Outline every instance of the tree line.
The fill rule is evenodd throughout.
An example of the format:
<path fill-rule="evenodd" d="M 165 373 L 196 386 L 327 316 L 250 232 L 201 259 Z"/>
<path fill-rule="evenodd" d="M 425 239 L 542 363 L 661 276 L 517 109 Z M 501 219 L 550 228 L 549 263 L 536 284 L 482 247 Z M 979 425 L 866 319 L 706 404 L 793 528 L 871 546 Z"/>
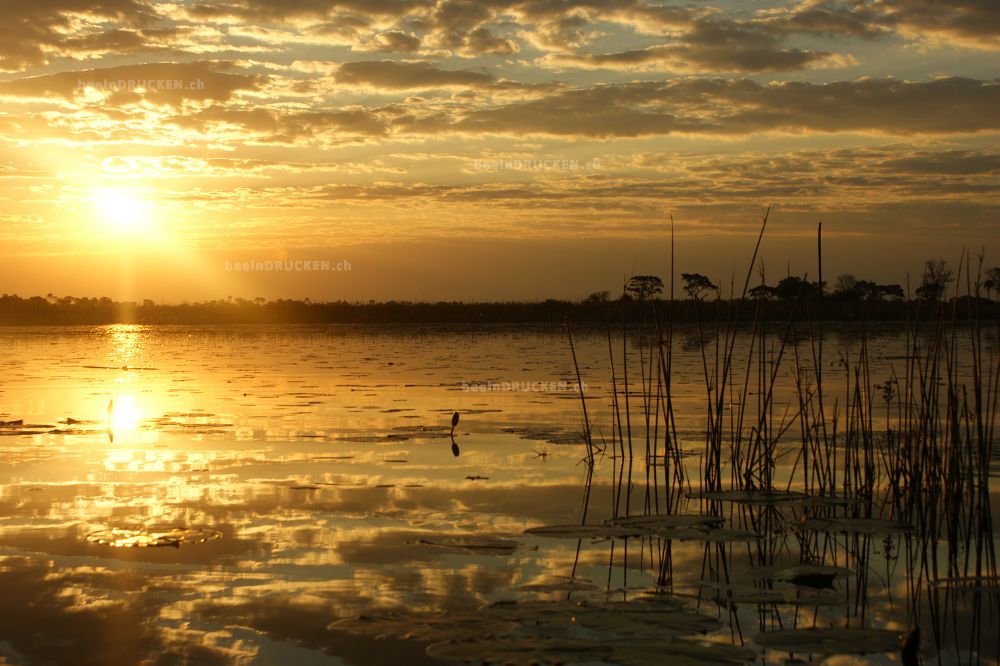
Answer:
<path fill-rule="evenodd" d="M 25 298 L 8 294 L 0 295 L 0 325 L 93 325 L 123 323 L 167 325 L 171 324 L 330 323 L 369 324 L 413 323 L 471 323 L 486 324 L 586 322 L 600 323 L 618 321 L 632 308 L 676 321 L 693 321 L 711 316 L 720 305 L 741 298 L 740 294 L 725 300 L 718 285 L 700 273 L 682 273 L 681 299 L 664 299 L 664 281 L 656 275 L 636 275 L 627 280 L 617 298 L 608 291 L 596 292 L 579 301 L 550 299 L 536 302 L 466 302 L 446 301 L 422 303 L 399 301 L 357 303 L 344 301 L 324 302 L 288 299 L 275 300 L 232 298 L 180 304 L 159 304 L 147 299 L 141 302 L 115 301 L 111 299 L 48 295 Z M 881 284 L 846 274 L 838 277 L 833 289 L 802 276 L 786 276 L 772 286 L 762 282 L 748 290 L 746 298 L 757 303 L 769 317 L 795 316 L 800 304 L 808 303 L 808 317 L 819 320 L 848 320 L 862 317 L 877 320 L 899 320 L 935 316 L 937 309 L 926 304 L 943 304 L 955 280 L 955 272 L 942 261 L 928 261 L 912 296 L 899 284 Z M 965 306 L 954 310 L 959 317 L 1000 315 L 1000 305 L 990 299 L 1000 295 L 1000 268 L 991 268 L 976 282 L 973 293 L 953 300 Z"/>
<path fill-rule="evenodd" d="M 881 284 L 847 273 L 839 275 L 832 292 L 826 282 L 810 281 L 804 276 L 787 275 L 772 286 L 762 282 L 747 290 L 747 296 L 754 300 L 800 301 L 827 298 L 844 301 L 897 302 L 908 300 L 908 294 L 901 284 Z M 926 260 L 920 278 L 920 283 L 916 286 L 912 299 L 928 302 L 941 302 L 955 278 L 955 271 L 943 260 Z M 642 301 L 660 299 L 665 291 L 662 279 L 654 275 L 638 275 L 630 278 L 623 287 L 622 299 Z M 719 287 L 701 273 L 682 273 L 683 290 L 690 300 L 703 300 L 714 292 L 717 296 L 721 295 Z M 989 300 L 995 293 L 1000 297 L 1000 267 L 993 267 L 986 270 L 972 282 L 972 292 Z M 592 293 L 588 301 L 598 302 L 610 299 L 610 291 Z"/>

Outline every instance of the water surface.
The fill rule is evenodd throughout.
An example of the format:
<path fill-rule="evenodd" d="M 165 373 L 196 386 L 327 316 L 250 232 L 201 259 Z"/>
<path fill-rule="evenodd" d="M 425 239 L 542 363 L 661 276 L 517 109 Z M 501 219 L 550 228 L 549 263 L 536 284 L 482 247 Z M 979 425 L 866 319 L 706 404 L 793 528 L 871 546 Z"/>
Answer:
<path fill-rule="evenodd" d="M 582 523 L 587 472 L 579 389 L 565 333 L 553 328 L 400 327 L 390 331 L 347 326 L 109 327 L 1 328 L 0 439 L 0 663 L 75 663 L 366 664 L 428 661 L 425 645 L 468 632 L 469 616 L 499 623 L 496 601 L 613 604 L 663 591 L 663 545 L 644 538 L 623 542 L 525 535 L 526 528 Z M 773 595 L 761 601 L 749 594 L 761 588 L 757 546 L 731 544 L 726 549 L 697 535 L 669 540 L 670 599 L 685 620 L 708 623 L 676 632 L 683 639 L 737 646 L 770 663 L 784 663 L 793 653 L 780 647 L 766 650 L 753 639 L 768 628 L 861 626 L 901 632 L 928 619 L 907 607 L 908 575 L 899 554 L 907 539 L 891 533 L 865 539 L 865 568 L 813 582 L 788 568 L 804 563 L 802 553 L 787 545 L 765 587 Z M 677 435 L 694 479 L 704 447 L 705 389 L 699 332 L 688 326 L 676 335 L 672 383 Z M 617 481 L 624 468 L 608 447 L 596 462 L 587 507 L 592 524 L 616 514 L 657 513 L 647 480 L 669 468 L 637 454 L 624 489 Z M 607 332 L 577 331 L 576 349 L 596 443 L 610 440 L 612 405 Z M 849 326 L 826 333 L 823 362 L 830 393 L 843 389 L 857 341 Z M 997 646 L 944 630 L 933 649 L 926 626 L 923 654 L 952 663 L 978 655 L 995 660 Z M 888 378 L 905 360 L 905 337 L 886 327 L 870 343 L 873 377 Z M 642 371 L 650 361 L 640 340 L 612 335 L 618 385 L 623 383 L 620 353 L 627 352 L 633 399 L 640 400 Z M 781 374 L 774 408 L 780 415 L 795 409 L 793 362 Z M 813 663 L 900 659 L 896 650 L 875 656 L 814 655 Z M 694 657 L 692 663 L 743 663 L 746 652 Z M 601 640 L 647 638 L 633 623 L 622 634 L 592 634 Z M 405 641 L 390 619 L 426 629 Z M 647 433 L 634 404 L 634 436 L 639 443 Z M 699 511 L 696 480 L 684 513 Z M 856 552 L 835 535 L 829 552 Z M 429 619 L 443 613 L 453 623 L 434 630 Z M 372 625 L 350 624 L 360 614 L 381 618 Z M 605 614 L 592 627 L 575 630 L 610 631 Z M 647 432 L 661 438 L 664 426 L 654 417 Z M 746 339 L 737 346 L 737 367 L 749 352 Z M 474 644 L 484 658 L 497 647 L 487 642 Z M 596 655 L 608 661 L 626 664 L 628 655 Z M 790 471 L 794 456 L 786 456 L 776 466 Z M 772 510 L 798 516 L 794 505 Z M 823 597 L 803 604 L 804 593 Z M 958 599 L 956 617 L 968 610 Z"/>

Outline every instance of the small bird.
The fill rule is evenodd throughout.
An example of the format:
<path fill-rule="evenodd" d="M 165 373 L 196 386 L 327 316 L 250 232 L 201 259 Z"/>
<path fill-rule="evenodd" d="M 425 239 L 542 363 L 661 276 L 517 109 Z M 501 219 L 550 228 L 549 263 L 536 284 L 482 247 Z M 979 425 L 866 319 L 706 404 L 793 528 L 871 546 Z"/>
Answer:
<path fill-rule="evenodd" d="M 460 454 L 460 449 L 454 438 L 454 432 L 459 422 L 460 417 L 459 412 L 455 411 L 452 417 L 451 424 L 451 430 L 450 434 L 452 453 L 457 458 Z"/>

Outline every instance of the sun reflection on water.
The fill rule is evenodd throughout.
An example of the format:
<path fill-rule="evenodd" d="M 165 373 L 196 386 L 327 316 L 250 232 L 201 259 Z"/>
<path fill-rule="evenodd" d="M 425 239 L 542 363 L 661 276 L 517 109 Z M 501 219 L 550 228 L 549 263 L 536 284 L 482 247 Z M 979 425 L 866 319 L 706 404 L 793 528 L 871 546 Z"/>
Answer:
<path fill-rule="evenodd" d="M 140 420 L 140 412 L 132 395 L 120 395 L 113 399 L 112 407 L 110 409 L 109 427 L 117 434 L 135 431 L 139 428 Z"/>

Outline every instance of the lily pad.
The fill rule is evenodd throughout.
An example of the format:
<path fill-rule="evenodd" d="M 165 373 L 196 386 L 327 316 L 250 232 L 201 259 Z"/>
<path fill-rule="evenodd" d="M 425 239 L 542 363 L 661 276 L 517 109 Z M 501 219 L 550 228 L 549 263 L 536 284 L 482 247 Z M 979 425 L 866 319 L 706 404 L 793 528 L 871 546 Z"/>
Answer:
<path fill-rule="evenodd" d="M 501 538 L 469 535 L 460 536 L 420 539 L 408 543 L 430 546 L 451 550 L 484 554 L 510 554 L 519 546 L 518 542 Z"/>
<path fill-rule="evenodd" d="M 834 517 L 817 517 L 805 520 L 801 524 L 803 528 L 813 531 L 879 534 L 909 532 L 913 529 L 910 525 L 892 520 L 873 518 Z"/>
<path fill-rule="evenodd" d="M 632 537 L 647 534 L 648 530 L 641 528 L 610 525 L 556 525 L 536 527 L 525 530 L 525 534 L 553 538 L 578 539 L 599 539 Z"/>
<path fill-rule="evenodd" d="M 480 664 L 484 666 L 494 665 L 513 666 L 531 666 L 543 664 L 559 664 L 592 662 L 611 654 L 611 647 L 595 645 L 591 642 L 584 642 L 569 640 L 537 639 L 529 638 L 513 642 L 484 639 L 461 641 L 449 640 L 429 645 L 426 651 L 428 656 L 441 660 Z"/>
<path fill-rule="evenodd" d="M 674 515 L 641 515 L 627 516 L 606 520 L 604 524 L 623 527 L 641 527 L 651 529 L 664 529 L 686 527 L 721 527 L 725 521 L 723 517 L 713 516 L 673 514 Z"/>
<path fill-rule="evenodd" d="M 701 494 L 702 498 L 715 501 L 731 502 L 741 504 L 756 504 L 769 505 L 803 501 L 811 498 L 804 493 L 793 491 L 767 490 L 761 489 L 750 489 L 748 490 L 732 490 L 708 491 Z"/>
<path fill-rule="evenodd" d="M 526 584 L 520 587 L 521 591 L 540 592 L 565 592 L 598 590 L 597 586 L 587 580 L 566 578 L 557 578 L 548 580 L 544 579 L 537 582 Z"/>
<path fill-rule="evenodd" d="M 667 663 L 673 666 L 738 666 L 755 660 L 758 656 L 756 652 L 750 649 L 728 644 L 673 640 L 647 645 L 615 646 L 610 662 L 627 666 L 644 666 L 657 663 Z"/>
<path fill-rule="evenodd" d="M 894 631 L 879 629 L 845 628 L 809 628 L 803 629 L 781 630 L 760 634 L 753 639 L 757 644 L 770 649 L 794 652 L 830 655 L 835 654 L 861 654 L 895 652 L 901 649 L 900 633 Z"/>

